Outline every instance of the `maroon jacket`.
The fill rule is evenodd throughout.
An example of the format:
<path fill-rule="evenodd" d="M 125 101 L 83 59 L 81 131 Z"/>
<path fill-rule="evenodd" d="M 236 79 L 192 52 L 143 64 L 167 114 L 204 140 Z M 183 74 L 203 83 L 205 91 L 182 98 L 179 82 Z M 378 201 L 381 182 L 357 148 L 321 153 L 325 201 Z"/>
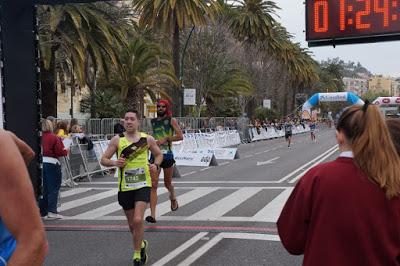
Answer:
<path fill-rule="evenodd" d="M 54 134 L 50 132 L 44 132 L 42 138 L 42 142 L 43 156 L 48 157 L 58 158 L 60 157 L 65 156 L 69 153 L 64 148 L 64 146 L 60 138 Z"/>
<path fill-rule="evenodd" d="M 291 254 L 297 255 L 304 254 L 303 265 L 346 266 L 354 265 L 389 266 L 400 265 L 400 198 L 389 200 L 387 199 L 384 191 L 366 177 L 364 173 L 356 167 L 352 158 L 339 157 L 335 161 L 318 165 L 310 170 L 299 181 L 285 205 L 277 223 L 279 235 L 284 246 Z"/>

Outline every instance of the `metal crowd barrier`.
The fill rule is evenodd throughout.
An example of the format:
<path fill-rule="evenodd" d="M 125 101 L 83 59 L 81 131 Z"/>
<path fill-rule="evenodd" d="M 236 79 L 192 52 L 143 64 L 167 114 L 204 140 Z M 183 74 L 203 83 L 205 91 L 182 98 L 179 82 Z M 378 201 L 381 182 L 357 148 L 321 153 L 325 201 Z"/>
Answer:
<path fill-rule="evenodd" d="M 100 164 L 101 157 L 108 145 L 108 140 L 103 140 L 93 141 L 93 149 L 88 150 L 88 144 L 80 144 L 73 138 L 73 144 L 71 145 L 69 154 L 65 157 L 59 159 L 61 164 L 62 172 L 62 185 L 72 187 L 76 185 L 75 180 L 78 180 L 86 178 L 90 183 L 93 175 L 98 174 L 104 175 L 105 173 L 109 174 L 110 170 L 114 169 L 113 167 L 109 168 L 105 167 Z"/>
<path fill-rule="evenodd" d="M 199 130 L 214 130 L 224 128 L 236 129 L 241 130 L 247 126 L 249 119 L 241 117 L 214 117 L 210 118 L 204 117 L 175 117 L 182 130 L 186 131 Z M 86 134 L 89 135 L 93 135 L 112 136 L 114 133 L 114 125 L 120 121 L 120 118 L 93 118 L 89 119 L 78 119 L 78 123 L 83 126 Z M 141 120 L 141 124 L 140 129 L 144 132 L 151 132 L 151 118 L 145 118 Z M 68 122 L 71 119 L 56 119 L 59 120 L 64 120 Z"/>

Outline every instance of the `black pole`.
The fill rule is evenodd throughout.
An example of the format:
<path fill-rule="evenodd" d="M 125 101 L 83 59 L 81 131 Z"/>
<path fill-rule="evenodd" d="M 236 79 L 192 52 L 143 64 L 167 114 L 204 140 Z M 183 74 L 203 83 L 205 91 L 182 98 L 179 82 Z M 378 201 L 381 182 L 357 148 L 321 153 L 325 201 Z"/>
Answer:
<path fill-rule="evenodd" d="M 181 111 L 180 116 L 183 117 L 184 115 L 184 91 L 183 78 L 184 62 L 184 58 L 186 53 L 187 47 L 193 32 L 194 32 L 195 28 L 195 26 L 193 26 L 185 43 L 181 58 L 180 67 L 179 79 L 181 86 L 181 95 L 182 93 L 181 100 Z"/>
<path fill-rule="evenodd" d="M 5 128 L 12 131 L 19 137 L 32 147 L 37 155 L 28 168 L 36 194 L 38 194 L 42 179 L 36 178 L 41 176 L 39 127 L 40 107 L 40 87 L 38 83 L 38 73 L 36 40 L 36 22 L 35 7 L 31 4 L 23 4 L 18 1 L 3 1 L 1 4 L 2 54 L 4 66 L 3 73 L 5 105 Z"/>

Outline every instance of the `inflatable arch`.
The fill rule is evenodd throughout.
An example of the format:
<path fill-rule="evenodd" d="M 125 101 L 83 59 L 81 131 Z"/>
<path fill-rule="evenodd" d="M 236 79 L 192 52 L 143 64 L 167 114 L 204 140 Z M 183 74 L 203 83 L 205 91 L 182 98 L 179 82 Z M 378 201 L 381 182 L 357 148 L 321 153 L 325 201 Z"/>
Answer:
<path fill-rule="evenodd" d="M 310 99 L 305 102 L 302 107 L 302 118 L 305 119 L 309 119 L 311 116 L 311 108 L 316 105 L 320 102 L 341 102 L 346 101 L 352 104 L 363 105 L 364 101 L 360 99 L 357 95 L 351 92 L 334 92 L 330 93 L 315 93 L 312 97 L 311 95 Z"/>

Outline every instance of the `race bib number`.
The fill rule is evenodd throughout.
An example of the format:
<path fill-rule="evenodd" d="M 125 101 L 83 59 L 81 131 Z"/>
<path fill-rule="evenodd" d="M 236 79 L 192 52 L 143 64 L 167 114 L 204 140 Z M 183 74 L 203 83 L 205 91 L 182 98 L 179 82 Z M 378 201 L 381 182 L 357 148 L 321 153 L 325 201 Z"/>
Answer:
<path fill-rule="evenodd" d="M 133 168 L 131 169 L 126 169 L 124 173 L 125 185 L 126 188 L 136 188 L 145 187 L 147 184 L 146 179 L 146 175 L 145 168 Z"/>

